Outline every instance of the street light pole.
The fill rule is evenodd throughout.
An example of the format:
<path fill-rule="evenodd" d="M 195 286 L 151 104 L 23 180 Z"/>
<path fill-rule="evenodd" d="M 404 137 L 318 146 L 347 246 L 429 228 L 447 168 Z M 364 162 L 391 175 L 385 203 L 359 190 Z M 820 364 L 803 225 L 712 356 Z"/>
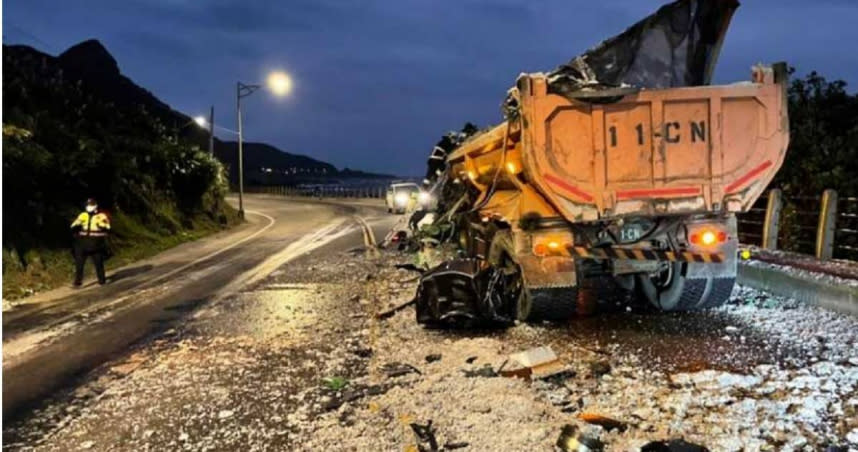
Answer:
<path fill-rule="evenodd" d="M 244 219 L 243 198 L 243 135 L 241 109 L 241 99 L 250 95 L 263 86 L 262 85 L 252 84 L 244 84 L 239 81 L 236 86 L 237 123 L 238 143 L 239 186 L 239 216 Z M 278 96 L 282 96 L 288 93 L 291 89 L 291 79 L 284 72 L 275 72 L 269 75 L 267 82 L 269 88 Z"/>
<path fill-rule="evenodd" d="M 238 140 L 239 189 L 239 214 L 240 218 L 244 218 L 243 201 L 243 155 L 242 142 L 243 138 L 242 133 L 241 102 L 242 95 L 241 94 L 241 82 L 237 82 L 237 118 Z"/>
<path fill-rule="evenodd" d="M 240 82 L 237 82 L 237 115 L 238 137 L 238 149 L 239 181 L 239 214 L 241 218 L 244 218 L 243 200 L 243 131 L 242 126 L 241 103 L 241 98 L 248 96 L 261 87 L 258 85 L 246 85 Z"/>

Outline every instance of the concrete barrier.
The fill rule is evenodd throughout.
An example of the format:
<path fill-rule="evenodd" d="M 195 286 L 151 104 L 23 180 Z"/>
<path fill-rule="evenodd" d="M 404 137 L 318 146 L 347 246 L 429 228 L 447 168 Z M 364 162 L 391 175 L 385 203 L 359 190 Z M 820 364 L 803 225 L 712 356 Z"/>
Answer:
<path fill-rule="evenodd" d="M 843 313 L 858 316 L 858 288 L 844 284 L 838 285 L 828 281 L 820 280 L 802 274 L 785 272 L 776 268 L 760 265 L 754 265 L 744 262 L 739 264 L 737 282 L 741 284 L 768 292 L 776 295 L 793 298 L 804 303 Z"/>

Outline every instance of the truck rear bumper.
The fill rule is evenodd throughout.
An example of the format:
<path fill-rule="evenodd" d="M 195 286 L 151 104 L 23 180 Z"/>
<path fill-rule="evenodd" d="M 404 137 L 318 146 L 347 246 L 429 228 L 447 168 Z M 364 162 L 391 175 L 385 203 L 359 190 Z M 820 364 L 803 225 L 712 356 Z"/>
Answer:
<path fill-rule="evenodd" d="M 681 252 L 663 251 L 641 248 L 617 247 L 585 248 L 585 247 L 571 246 L 567 248 L 570 255 L 580 258 L 603 260 L 609 259 L 614 260 L 662 261 L 700 263 L 720 263 L 725 262 L 727 258 L 723 252 L 716 252 L 712 253 L 704 252 L 695 252 L 687 251 Z"/>

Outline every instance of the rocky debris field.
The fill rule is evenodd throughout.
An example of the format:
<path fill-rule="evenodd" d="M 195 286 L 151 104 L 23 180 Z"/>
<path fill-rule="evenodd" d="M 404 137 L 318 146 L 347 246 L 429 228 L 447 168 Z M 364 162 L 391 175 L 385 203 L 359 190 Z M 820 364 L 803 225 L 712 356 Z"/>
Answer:
<path fill-rule="evenodd" d="M 411 305 L 394 311 L 413 297 L 419 274 L 394 268 L 394 264 L 411 262 L 414 257 L 389 251 L 378 253 L 350 252 L 306 257 L 286 265 L 260 283 L 235 296 L 213 304 L 187 303 L 188 320 L 179 325 L 165 325 L 163 331 L 120 359 L 86 375 L 68 389 L 4 427 L 4 448 L 11 450 L 399 450 L 526 451 L 588 446 L 590 450 L 639 450 L 654 441 L 682 440 L 716 450 L 858 450 L 858 320 L 739 287 L 728 306 L 714 311 L 676 315 L 656 314 L 640 307 L 606 306 L 593 317 L 574 319 L 566 325 L 518 325 L 505 330 L 472 331 L 428 330 L 417 324 Z M 551 346 L 566 370 L 542 381 L 498 376 L 510 354 L 538 346 Z"/>

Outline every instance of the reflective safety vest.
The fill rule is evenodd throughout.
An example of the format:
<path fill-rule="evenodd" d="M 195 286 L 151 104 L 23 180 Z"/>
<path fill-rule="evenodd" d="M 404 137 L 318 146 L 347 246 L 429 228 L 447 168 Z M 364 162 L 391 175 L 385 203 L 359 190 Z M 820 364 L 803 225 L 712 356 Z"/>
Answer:
<path fill-rule="evenodd" d="M 98 212 L 94 214 L 90 214 L 87 212 L 82 212 L 71 225 L 71 228 L 81 227 L 79 235 L 96 237 L 101 236 L 106 236 L 110 229 L 110 221 L 108 216 L 104 213 Z"/>

